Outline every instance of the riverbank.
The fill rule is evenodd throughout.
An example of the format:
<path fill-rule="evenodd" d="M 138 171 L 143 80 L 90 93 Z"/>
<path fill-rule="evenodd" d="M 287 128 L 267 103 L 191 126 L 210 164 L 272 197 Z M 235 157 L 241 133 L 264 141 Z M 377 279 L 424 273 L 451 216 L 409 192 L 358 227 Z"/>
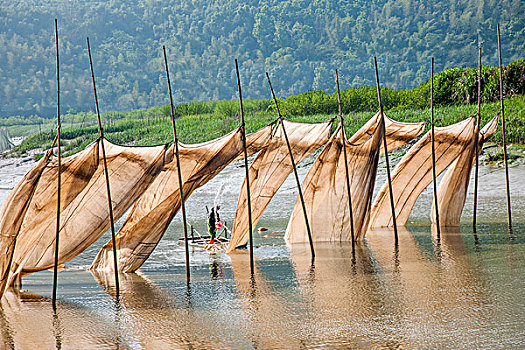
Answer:
<path fill-rule="evenodd" d="M 171 143 L 173 138 L 170 118 L 163 115 L 154 115 L 142 114 L 133 116 L 130 112 L 129 119 L 104 121 L 104 129 L 106 138 L 112 142 L 122 145 L 146 146 Z M 189 144 L 203 142 L 222 136 L 240 125 L 239 117 L 230 112 L 223 114 L 213 113 L 180 116 L 176 121 L 179 139 L 183 142 Z M 62 131 L 63 151 L 66 155 L 76 153 L 98 138 L 98 131 L 94 114 L 83 119 L 81 123 L 64 123 Z M 505 115 L 507 131 L 507 143 L 512 144 L 525 144 L 525 96 L 516 96 L 505 100 Z M 55 130 L 49 125 L 44 132 L 37 132 L 38 128 L 20 144 L 3 155 L 7 157 L 22 156 L 35 149 L 49 149 L 55 136 Z M 477 108 L 475 104 L 461 105 L 439 106 L 435 108 L 436 126 L 446 126 L 457 122 L 470 115 L 475 115 Z M 390 118 L 403 122 L 430 121 L 430 109 L 395 109 L 386 112 Z M 276 115 L 270 111 L 265 110 L 253 111 L 246 115 L 246 126 L 247 132 L 252 132 L 270 123 L 276 119 Z M 367 121 L 373 116 L 374 112 L 359 112 L 345 115 L 345 128 L 348 135 L 352 135 Z M 481 120 L 482 126 L 500 111 L 499 102 L 481 104 Z M 322 122 L 335 116 L 327 114 L 316 114 L 307 116 L 284 116 L 288 119 L 297 122 Z M 501 132 L 497 131 L 488 141 L 501 144 L 502 140 Z M 152 109 L 151 113 L 159 113 L 160 109 Z M 518 151 L 515 156 L 521 157 Z"/>

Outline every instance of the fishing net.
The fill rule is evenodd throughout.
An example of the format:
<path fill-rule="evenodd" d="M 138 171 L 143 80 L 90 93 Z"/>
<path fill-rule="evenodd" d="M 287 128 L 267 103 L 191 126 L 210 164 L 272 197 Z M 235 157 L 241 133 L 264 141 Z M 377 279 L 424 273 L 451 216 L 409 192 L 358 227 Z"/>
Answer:
<path fill-rule="evenodd" d="M 132 272 L 138 269 L 150 255 L 162 237 L 181 206 L 181 199 L 178 179 L 177 166 L 173 147 L 167 152 L 172 158 L 155 180 L 134 205 L 129 215 L 116 236 L 118 263 L 119 270 L 125 272 Z M 243 156 L 243 148 L 240 127 L 224 136 L 206 143 L 191 145 L 179 144 L 179 151 L 185 200 L 197 189 L 212 179 L 231 162 Z M 271 135 L 272 124 L 246 136 L 248 154 L 253 154 L 266 144 Z M 98 269 L 113 270 L 113 246 L 111 240 L 100 250 L 90 269 Z"/>
<path fill-rule="evenodd" d="M 446 172 L 438 187 L 438 202 L 440 225 L 447 226 L 459 226 L 461 216 L 464 206 L 467 194 L 471 171 L 473 165 L 475 161 L 475 131 L 473 130 L 468 144 L 465 150 L 455 161 Z M 480 132 L 478 146 L 478 151 L 481 152 L 484 141 L 496 131 L 499 117 L 495 116 Z M 435 223 L 435 210 L 433 201 L 431 212 L 431 218 L 433 223 Z"/>
<path fill-rule="evenodd" d="M 392 173 L 392 186 L 397 224 L 404 225 L 408 220 L 411 211 L 421 193 L 433 182 L 432 167 L 432 150 L 431 133 L 429 132 L 417 142 L 401 160 Z M 436 177 L 444 171 L 458 158 L 470 157 L 475 129 L 475 117 L 470 117 L 460 122 L 449 126 L 435 128 Z M 371 214 L 370 227 L 385 227 L 392 226 L 393 222 L 388 183 L 384 183 L 377 196 L 373 206 Z M 470 174 L 470 170 L 461 165 L 462 170 Z M 461 176 L 456 173 L 455 179 L 460 180 Z M 460 207 L 464 206 L 464 197 Z M 458 211 L 456 206 L 453 211 Z M 468 188 L 468 179 L 466 185 Z"/>
<path fill-rule="evenodd" d="M 387 146 L 389 152 L 403 146 L 421 134 L 425 126 L 425 122 L 409 123 L 395 121 L 387 116 L 383 113 L 385 122 Z M 376 126 L 380 121 L 380 113 L 378 112 L 353 135 L 350 137 L 349 141 L 354 144 L 359 144 L 364 142 L 371 137 L 374 132 L 375 132 Z M 380 150 L 380 154 L 384 154 L 384 148 L 381 142 Z"/>
<path fill-rule="evenodd" d="M 283 131 L 283 127 L 288 137 L 294 160 L 296 164 L 325 144 L 329 136 L 332 120 L 318 124 L 298 123 L 282 120 L 278 125 L 267 146 L 259 153 L 250 166 L 249 171 L 251 198 L 252 220 L 253 227 L 255 227 L 261 216 L 275 194 L 289 175 L 293 168 Z M 245 178 L 239 197 L 228 252 L 233 251 L 236 247 L 246 244 L 249 238 L 249 229 L 246 184 Z"/>
<path fill-rule="evenodd" d="M 367 228 L 381 145 L 383 144 L 383 127 L 378 113 L 355 134 L 347 141 L 341 124 L 311 167 L 303 183 L 305 203 L 312 233 L 312 240 L 316 242 L 329 241 L 351 241 L 351 229 L 349 203 L 342 139 L 346 142 L 347 161 L 349 174 L 355 235 L 356 240 L 362 238 Z M 424 123 L 399 123 L 385 116 L 385 125 L 387 129 L 387 146 L 389 150 L 397 148 L 414 138 L 422 131 Z M 298 198 L 286 231 L 285 238 L 288 243 L 296 243 L 309 242 L 302 206 Z"/>
<path fill-rule="evenodd" d="M 346 180 L 346 171 L 344 163 L 343 143 L 345 139 L 348 164 L 355 233 L 358 238 L 362 233 L 362 228 L 366 226 L 374 186 L 380 147 L 382 140 L 383 128 L 380 122 L 369 139 L 358 145 L 352 144 L 346 140 L 342 126 L 339 126 L 310 169 L 302 185 L 303 193 L 313 241 L 351 241 L 351 235 L 348 194 Z M 284 237 L 288 243 L 301 243 L 309 241 L 302 205 L 298 197 Z"/>
<path fill-rule="evenodd" d="M 59 258 L 59 265 L 75 257 L 88 247 L 108 229 L 110 224 L 107 198 L 106 179 L 104 173 L 100 139 L 75 155 L 62 159 L 61 174 L 61 202 Z M 39 162 L 30 173 L 41 171 L 37 182 L 33 181 L 32 195 L 25 197 L 29 199 L 25 213 L 19 208 L 13 212 L 4 213 L 3 218 L 22 213 L 20 229 L 16 238 L 16 247 L 13 254 L 10 281 L 21 276 L 53 267 L 54 263 L 56 225 L 58 159 L 53 156 L 46 157 L 47 163 Z M 140 194 L 149 186 L 164 164 L 166 146 L 148 147 L 121 147 L 104 140 L 111 187 L 112 202 L 115 220 L 122 216 Z M 12 206 L 17 194 L 4 203 L 5 210 L 17 209 Z M 21 185 L 31 192 L 28 179 L 24 178 Z"/>
<path fill-rule="evenodd" d="M 431 132 L 429 131 L 405 154 L 393 171 L 391 175 L 397 224 L 401 225 L 405 224 L 418 197 L 433 181 L 432 168 L 432 151 Z M 436 176 L 444 171 L 457 157 L 464 152 L 471 140 L 475 125 L 475 117 L 470 117 L 458 123 L 444 127 L 435 127 L 435 134 Z M 372 209 L 370 227 L 385 227 L 393 225 L 388 183 L 386 181 L 381 188 L 376 198 Z"/>
<path fill-rule="evenodd" d="M 0 254 L 0 292 L 0 297 L 2 296 L 7 285 L 15 246 L 18 235 L 30 202 L 43 171 L 48 164 L 51 152 L 48 152 L 24 177 L 15 187 L 10 193 L 0 209 Z"/>

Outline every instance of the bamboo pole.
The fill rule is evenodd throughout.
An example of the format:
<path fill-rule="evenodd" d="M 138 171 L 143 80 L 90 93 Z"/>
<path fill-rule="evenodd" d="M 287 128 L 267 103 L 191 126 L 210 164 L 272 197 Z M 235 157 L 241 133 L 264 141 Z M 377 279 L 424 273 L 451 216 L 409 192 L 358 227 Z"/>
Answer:
<path fill-rule="evenodd" d="M 243 146 L 246 177 L 246 183 L 248 212 L 249 234 L 249 241 L 250 245 L 249 249 L 250 259 L 250 269 L 252 280 L 255 272 L 254 267 L 253 240 L 252 212 L 251 207 L 250 181 L 249 178 L 248 155 L 247 150 L 246 139 L 245 122 L 243 106 L 241 86 L 240 78 L 237 59 L 235 59 L 235 64 L 237 80 L 241 119 L 241 137 Z"/>
<path fill-rule="evenodd" d="M 54 256 L 53 279 L 52 304 L 53 310 L 56 311 L 56 297 L 57 293 L 58 271 L 59 238 L 60 225 L 61 203 L 61 155 L 60 134 L 61 130 L 60 115 L 60 86 L 59 63 L 58 31 L 57 19 L 55 17 L 55 34 L 56 56 L 56 70 L 57 92 L 57 141 L 58 173 L 57 202 L 56 234 L 55 239 L 55 252 Z"/>
<path fill-rule="evenodd" d="M 295 177 L 296 183 L 298 189 L 301 202 L 307 230 L 311 252 L 312 258 L 313 260 L 315 257 L 315 253 L 311 231 L 310 225 L 309 224 L 307 212 L 302 191 L 300 182 L 297 171 L 296 164 L 293 157 L 292 151 L 286 131 L 284 125 L 283 120 L 277 101 L 270 79 L 268 72 L 266 72 L 266 76 L 268 81 L 271 92 L 276 108 L 283 132 L 292 164 Z"/>
<path fill-rule="evenodd" d="M 434 74 L 434 56 L 431 59 L 431 80 L 430 101 L 431 123 L 431 138 L 432 160 L 433 188 L 434 196 L 434 203 L 436 219 L 437 237 L 438 241 L 440 238 L 440 231 L 439 212 L 437 191 L 436 170 L 435 140 L 435 124 L 433 104 Z"/>
<path fill-rule="evenodd" d="M 376 80 L 378 99 L 381 117 L 381 122 L 384 130 L 383 137 L 383 142 L 385 158 L 387 174 L 387 178 L 389 189 L 390 201 L 392 214 L 394 234 L 395 244 L 398 245 L 398 234 L 397 230 L 396 217 L 391 179 L 389 160 L 387 144 L 386 131 L 386 127 L 385 122 L 382 102 L 381 98 L 379 78 L 378 72 L 377 61 L 376 56 L 374 56 L 374 61 Z"/>
<path fill-rule="evenodd" d="M 477 202 L 478 184 L 479 162 L 479 144 L 480 124 L 480 120 L 481 116 L 480 112 L 481 96 L 481 68 L 482 70 L 481 61 L 481 46 L 479 47 L 478 64 L 478 71 L 477 108 L 477 115 L 475 131 L 475 138 L 474 142 L 475 150 L 475 171 L 474 182 L 475 180 L 474 189 L 473 212 L 473 221 L 472 223 L 473 227 L 473 231 L 476 232 L 477 210 Z"/>
<path fill-rule="evenodd" d="M 167 58 L 165 46 L 163 46 L 163 50 L 165 66 L 170 101 L 170 105 L 172 126 L 174 139 L 174 146 L 176 158 L 179 187 L 179 190 L 181 198 L 181 208 L 182 212 L 185 247 L 186 271 L 187 282 L 191 281 L 190 280 L 189 250 L 187 224 L 184 193 L 183 188 L 183 183 L 181 171 L 180 158 L 179 151 L 178 138 L 177 134 L 174 113 L 174 107 L 169 73 L 168 66 Z"/>
<path fill-rule="evenodd" d="M 341 99 L 339 82 L 338 71 L 336 68 L 336 81 L 338 101 L 338 108 L 340 120 L 342 131 L 341 136 L 341 140 L 343 147 L 344 160 L 345 166 L 346 182 L 347 192 L 349 204 L 350 226 L 351 230 L 352 252 L 355 253 L 355 235 L 353 213 L 351 194 L 350 179 L 348 165 L 347 153 L 346 146 L 346 135 L 343 122 L 343 117 Z"/>
<path fill-rule="evenodd" d="M 104 171 L 106 182 L 107 195 L 110 221 L 113 252 L 114 271 L 116 291 L 116 295 L 117 301 L 119 298 L 119 275 L 117 254 L 116 243 L 115 230 L 113 209 L 111 195 L 110 187 L 109 174 L 107 164 L 107 159 L 105 150 L 103 129 L 101 121 L 98 99 L 95 81 L 94 72 L 90 47 L 89 38 L 86 38 L 87 42 L 88 53 L 93 87 L 96 110 L 98 123 L 98 127 L 100 136 L 100 141 L 103 159 Z"/>
<path fill-rule="evenodd" d="M 511 208 L 510 189 L 510 184 L 508 166 L 507 148 L 506 141 L 506 130 L 505 126 L 504 105 L 503 87 L 502 72 L 502 60 L 501 47 L 500 30 L 500 26 L 498 22 L 497 27 L 498 44 L 499 62 L 499 79 L 500 101 L 500 113 L 502 121 L 502 132 L 503 146 L 504 158 L 506 181 L 507 202 L 508 222 L 508 226 L 510 231 L 512 228 Z"/>

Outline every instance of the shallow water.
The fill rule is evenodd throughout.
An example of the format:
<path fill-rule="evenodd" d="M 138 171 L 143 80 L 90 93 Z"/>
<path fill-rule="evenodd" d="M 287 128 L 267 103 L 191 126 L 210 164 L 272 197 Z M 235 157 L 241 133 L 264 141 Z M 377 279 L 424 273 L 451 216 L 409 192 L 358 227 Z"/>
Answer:
<path fill-rule="evenodd" d="M 181 348 L 201 349 L 364 348 L 394 349 L 403 348 L 525 348 L 525 239 L 524 168 L 511 168 L 514 231 L 507 232 L 504 175 L 500 169 L 481 168 L 477 235 L 471 231 L 472 197 L 467 199 L 461 230 L 443 232 L 439 242 L 427 223 L 432 197 L 430 190 L 426 190 L 416 205 L 409 228 L 400 228 L 398 249 L 394 246 L 392 232 L 388 230 L 369 232 L 353 256 L 349 244 L 316 244 L 316 260 L 312 263 L 308 245 L 286 246 L 282 238 L 296 195 L 293 178 L 289 178 L 272 202 L 258 225 L 270 228 L 263 234 L 255 233 L 256 275 L 250 279 L 249 258 L 245 251 L 231 256 L 191 251 L 191 284 L 186 284 L 183 248 L 175 242 L 183 233 L 179 215 L 175 219 L 154 253 L 138 274 L 122 274 L 120 302 L 115 302 L 113 275 L 93 274 L 86 270 L 102 244 L 110 238 L 107 234 L 85 252 L 67 264 L 67 269 L 59 273 L 58 310 L 54 316 L 50 302 L 35 298 L 51 296 L 52 273 L 48 271 L 34 274 L 24 279 L 24 290 L 31 293 L 7 294 L 0 310 L 0 338 L 5 348 L 28 349 L 64 348 L 138 349 Z M 222 219 L 231 224 L 244 171 L 236 162 L 195 194 L 187 202 L 189 220 L 202 233 L 205 229 L 205 205 L 221 204 Z M 29 163 L 16 167 L 4 167 L 0 180 L 0 200 L 4 200 L 10 187 L 26 172 Z M 303 178 L 308 168 L 300 167 Z M 380 172 L 379 185 L 385 176 Z"/>

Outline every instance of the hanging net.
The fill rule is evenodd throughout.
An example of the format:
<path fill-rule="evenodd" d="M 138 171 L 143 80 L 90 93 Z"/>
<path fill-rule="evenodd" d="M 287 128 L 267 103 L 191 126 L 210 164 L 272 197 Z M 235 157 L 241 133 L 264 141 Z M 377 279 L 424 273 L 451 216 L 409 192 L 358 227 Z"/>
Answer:
<path fill-rule="evenodd" d="M 132 272 L 137 270 L 150 255 L 162 237 L 181 206 L 181 200 L 176 161 L 173 147 L 167 152 L 172 158 L 155 180 L 134 205 L 129 215 L 116 236 L 118 263 L 119 270 L 125 272 Z M 243 148 L 240 127 L 224 136 L 206 143 L 191 145 L 179 144 L 179 151 L 185 200 L 197 189 L 212 179 L 231 162 L 243 156 Z M 272 124 L 246 136 L 248 154 L 253 154 L 266 144 L 271 135 Z M 113 270 L 113 246 L 111 240 L 103 246 L 92 264 L 91 269 L 100 270 Z"/>
<path fill-rule="evenodd" d="M 59 264 L 66 262 L 81 253 L 103 234 L 110 227 L 106 183 L 100 142 L 104 142 L 111 188 L 112 202 L 115 220 L 118 220 L 145 189 L 149 186 L 164 164 L 166 146 L 148 147 L 123 147 L 115 145 L 106 140 L 98 140 L 76 155 L 62 159 L 61 170 L 61 209 L 59 238 Z M 8 283 L 26 274 L 51 268 L 54 264 L 56 226 L 58 161 L 56 157 L 48 155 L 33 168 L 17 187 L 10 198 L 3 205 L 4 219 L 21 213 L 20 222 L 10 224 L 11 228 L 20 227 L 16 236 L 16 246 L 11 258 L 11 272 Z M 13 202 L 21 195 L 27 202 L 21 206 Z"/>
<path fill-rule="evenodd" d="M 256 156 L 249 169 L 252 217 L 252 225 L 255 226 L 273 197 L 289 175 L 293 168 L 283 131 L 286 131 L 295 163 L 298 163 L 323 145 L 328 139 L 330 131 L 332 120 L 318 124 L 298 123 L 282 120 L 278 125 L 267 146 Z M 239 197 L 228 252 L 232 251 L 237 247 L 246 244 L 249 238 L 249 229 L 246 184 L 245 178 Z"/>
<path fill-rule="evenodd" d="M 304 197 L 312 233 L 312 238 L 314 242 L 331 241 L 351 241 L 351 233 L 349 203 L 342 139 L 345 139 L 352 204 L 352 211 L 354 222 L 355 238 L 359 239 L 363 237 L 367 229 L 381 145 L 383 145 L 383 127 L 378 113 L 350 138 L 351 142 L 347 141 L 343 129 L 340 125 L 312 166 L 303 183 Z M 385 116 L 385 125 L 387 129 L 387 147 L 391 150 L 402 146 L 421 133 L 425 123 L 399 123 Z M 298 198 L 286 231 L 285 238 L 288 243 L 299 243 L 308 242 L 306 226 L 302 206 Z M 357 144 L 352 142 L 362 142 Z"/>

